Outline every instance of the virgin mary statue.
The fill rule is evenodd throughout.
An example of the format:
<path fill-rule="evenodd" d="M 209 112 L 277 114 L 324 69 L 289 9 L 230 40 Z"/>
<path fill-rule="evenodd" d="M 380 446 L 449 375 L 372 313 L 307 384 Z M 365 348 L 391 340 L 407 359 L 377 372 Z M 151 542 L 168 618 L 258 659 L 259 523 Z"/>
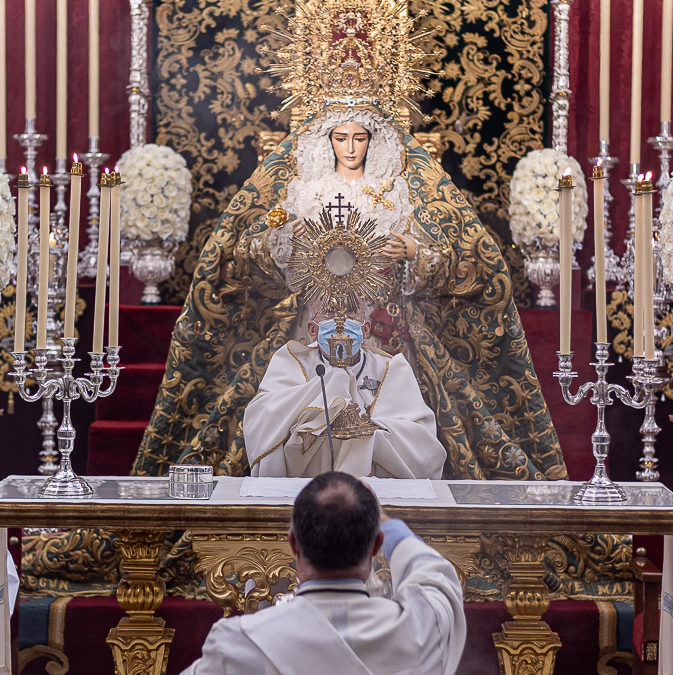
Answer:
<path fill-rule="evenodd" d="M 377 347 L 392 353 L 403 352 L 414 368 L 423 396 L 436 415 L 438 437 L 447 451 L 446 478 L 558 479 L 567 477 L 560 448 L 538 381 L 512 295 L 512 283 L 502 255 L 477 215 L 437 161 L 393 118 L 404 94 L 412 90 L 408 18 L 394 15 L 386 0 L 341 0 L 325 12 L 331 2 L 306 2 L 290 22 L 295 38 L 283 57 L 295 65 L 290 81 L 307 117 L 258 167 L 230 203 L 202 251 L 187 300 L 174 329 L 164 379 L 134 467 L 136 475 L 165 474 L 172 463 L 209 463 L 221 474 L 242 475 L 248 471 L 241 423 L 246 405 L 255 394 L 273 353 L 288 341 L 301 335 L 306 313 L 301 292 L 294 288 L 287 263 L 292 251 L 291 235 L 302 235 L 302 219 L 316 219 L 324 208 L 338 218 L 355 207 L 364 219 L 374 219 L 379 233 L 390 236 L 387 290 L 367 310 Z M 366 144 L 364 161 L 358 165 L 356 149 L 339 150 L 339 143 L 353 136 Z M 285 225 L 278 221 L 278 213 L 293 214 Z"/>

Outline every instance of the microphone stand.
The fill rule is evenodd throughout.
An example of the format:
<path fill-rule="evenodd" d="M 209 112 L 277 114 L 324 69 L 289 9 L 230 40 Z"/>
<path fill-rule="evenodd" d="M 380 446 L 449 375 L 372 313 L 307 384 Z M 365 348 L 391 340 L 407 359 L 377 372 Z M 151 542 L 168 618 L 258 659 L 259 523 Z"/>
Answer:
<path fill-rule="evenodd" d="M 331 471 L 334 471 L 334 455 L 332 433 L 329 416 L 325 385 L 324 383 L 325 367 L 322 363 L 316 366 L 316 373 L 320 378 L 325 412 L 327 432 L 330 451 Z"/>

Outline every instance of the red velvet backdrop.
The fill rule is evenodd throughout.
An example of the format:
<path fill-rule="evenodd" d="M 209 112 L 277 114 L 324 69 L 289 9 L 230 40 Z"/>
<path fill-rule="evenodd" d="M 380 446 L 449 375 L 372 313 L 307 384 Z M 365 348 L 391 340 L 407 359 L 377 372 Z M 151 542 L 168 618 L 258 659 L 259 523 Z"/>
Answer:
<path fill-rule="evenodd" d="M 571 95 L 568 135 L 568 152 L 579 161 L 587 176 L 590 172 L 589 157 L 597 156 L 599 149 L 599 34 L 600 3 L 596 0 L 574 0 L 570 10 L 569 42 Z M 626 188 L 619 182 L 628 176 L 629 168 L 631 72 L 631 40 L 632 0 L 611 0 L 611 26 L 610 153 L 620 160 L 610 175 L 610 190 L 615 199 L 611 208 L 612 238 L 613 247 L 620 256 L 624 250 L 624 239 L 628 224 L 629 197 Z M 659 133 L 661 21 L 661 0 L 647 0 L 644 4 L 644 52 L 643 57 L 641 170 L 653 170 L 656 181 L 659 173 L 658 157 L 646 139 Z M 579 257 L 583 269 L 588 268 L 593 251 L 593 224 L 590 216 L 583 251 Z M 590 197 L 590 214 L 592 213 L 592 198 Z"/>
<path fill-rule="evenodd" d="M 110 155 L 108 162 L 110 167 L 129 146 L 129 109 L 126 88 L 128 83 L 130 60 L 130 19 L 128 1 L 100 2 L 100 151 Z M 68 154 L 85 152 L 88 148 L 88 0 L 68 0 Z M 38 170 L 46 164 L 51 171 L 55 171 L 56 3 L 52 0 L 37 0 L 37 131 L 49 135 L 48 140 L 39 148 L 37 160 Z M 7 0 L 7 96 L 8 172 L 16 174 L 24 162 L 22 149 L 12 135 L 24 131 L 24 0 Z M 84 198 L 81 228 L 81 246 L 86 245 L 86 201 Z"/>

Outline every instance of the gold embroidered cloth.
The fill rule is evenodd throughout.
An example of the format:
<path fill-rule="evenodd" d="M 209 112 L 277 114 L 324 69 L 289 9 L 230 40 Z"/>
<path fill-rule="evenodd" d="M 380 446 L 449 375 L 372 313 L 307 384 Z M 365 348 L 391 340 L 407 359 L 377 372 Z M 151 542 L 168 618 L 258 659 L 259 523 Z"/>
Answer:
<path fill-rule="evenodd" d="M 524 480 L 567 477 L 561 451 L 538 383 L 512 296 L 512 283 L 502 255 L 475 213 L 438 163 L 411 137 L 396 127 L 405 150 L 404 170 L 413 209 L 412 228 L 422 239 L 427 251 L 439 256 L 440 264 L 419 271 L 415 293 L 406 308 L 421 390 L 437 417 L 439 436 L 449 455 L 447 475 L 458 478 L 507 478 Z M 306 121 L 261 164 L 231 202 L 202 251 L 185 305 L 173 333 L 165 376 L 133 472 L 140 475 L 162 475 L 176 462 L 209 463 L 221 474 L 240 475 L 247 471 L 241 427 L 243 410 L 256 391 L 271 355 L 290 338 L 300 299 L 289 292 L 264 243 L 265 215 L 285 197 L 288 182 L 295 173 L 293 149 L 297 137 L 312 120 Z"/>

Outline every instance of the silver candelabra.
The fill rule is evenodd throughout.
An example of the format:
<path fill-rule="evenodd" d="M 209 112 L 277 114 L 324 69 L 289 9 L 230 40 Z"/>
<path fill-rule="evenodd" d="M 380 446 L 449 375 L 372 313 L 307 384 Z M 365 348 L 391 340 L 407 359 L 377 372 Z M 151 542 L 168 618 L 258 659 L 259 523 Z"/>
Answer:
<path fill-rule="evenodd" d="M 610 189 L 610 174 L 613 168 L 618 162 L 618 158 L 611 155 L 609 149 L 609 140 L 601 140 L 599 144 L 599 155 L 588 159 L 594 165 L 601 159 L 604 172 L 604 226 L 605 230 L 604 237 L 605 279 L 609 281 L 620 281 L 620 261 L 611 245 L 612 232 L 610 214 L 610 209 L 613 198 Z M 595 280 L 594 256 L 592 260 L 592 265 L 587 272 L 587 277 L 589 281 L 589 288 L 593 287 Z"/>
<path fill-rule="evenodd" d="M 27 372 L 25 357 L 26 352 L 13 352 L 14 370 L 10 374 L 14 376 L 21 398 L 30 402 L 46 399 L 55 399 L 63 401 L 63 418 L 57 432 L 58 446 L 61 457 L 60 465 L 55 475 L 49 477 L 39 491 L 40 495 L 46 497 L 87 497 L 93 494 L 93 489 L 84 479 L 76 475 L 72 469 L 70 457 L 73 450 L 76 433 L 71 421 L 70 410 L 72 401 L 82 398 L 90 403 L 101 397 L 107 397 L 113 393 L 121 368 L 119 364 L 119 347 L 105 347 L 107 354 L 107 366 L 104 365 L 105 353 L 89 352 L 91 371 L 84 377 L 73 377 L 73 370 L 77 360 L 74 356 L 77 338 L 61 338 L 62 345 L 59 359 L 63 373 L 55 377 L 49 373 L 47 349 L 35 349 L 35 367 L 27 371 L 37 384 L 37 388 L 32 394 L 26 387 Z M 107 388 L 102 387 L 105 377 L 110 378 Z"/>
<path fill-rule="evenodd" d="M 559 381 L 565 401 L 571 405 L 577 405 L 591 393 L 590 402 L 597 407 L 597 425 L 592 435 L 593 454 L 596 460 L 596 466 L 592 478 L 581 486 L 572 497 L 576 503 L 596 504 L 620 503 L 626 500 L 626 495 L 623 489 L 608 477 L 605 462 L 609 452 L 610 437 L 605 424 L 605 408 L 613 403 L 614 395 L 625 405 L 635 408 L 645 407 L 655 385 L 657 364 L 656 360 L 646 360 L 641 357 L 634 357 L 632 378 L 634 390 L 631 394 L 625 387 L 607 382 L 606 376 L 608 369 L 612 364 L 608 362 L 608 342 L 595 342 L 596 350 L 595 361 L 591 363 L 597 373 L 596 381 L 582 384 L 575 395 L 570 393 L 570 386 L 577 373 L 572 370 L 572 352 L 565 354 L 557 353 L 559 361 L 559 370 L 553 374 Z"/>
<path fill-rule="evenodd" d="M 78 270 L 80 276 L 95 278 L 97 273 L 97 259 L 99 224 L 99 208 L 100 192 L 98 179 L 100 168 L 110 155 L 99 151 L 99 137 L 89 136 L 89 152 L 81 154 L 81 160 L 88 166 L 89 182 L 90 187 L 86 194 L 89 201 L 87 234 L 88 238 L 87 246 L 80 252 Z"/>

